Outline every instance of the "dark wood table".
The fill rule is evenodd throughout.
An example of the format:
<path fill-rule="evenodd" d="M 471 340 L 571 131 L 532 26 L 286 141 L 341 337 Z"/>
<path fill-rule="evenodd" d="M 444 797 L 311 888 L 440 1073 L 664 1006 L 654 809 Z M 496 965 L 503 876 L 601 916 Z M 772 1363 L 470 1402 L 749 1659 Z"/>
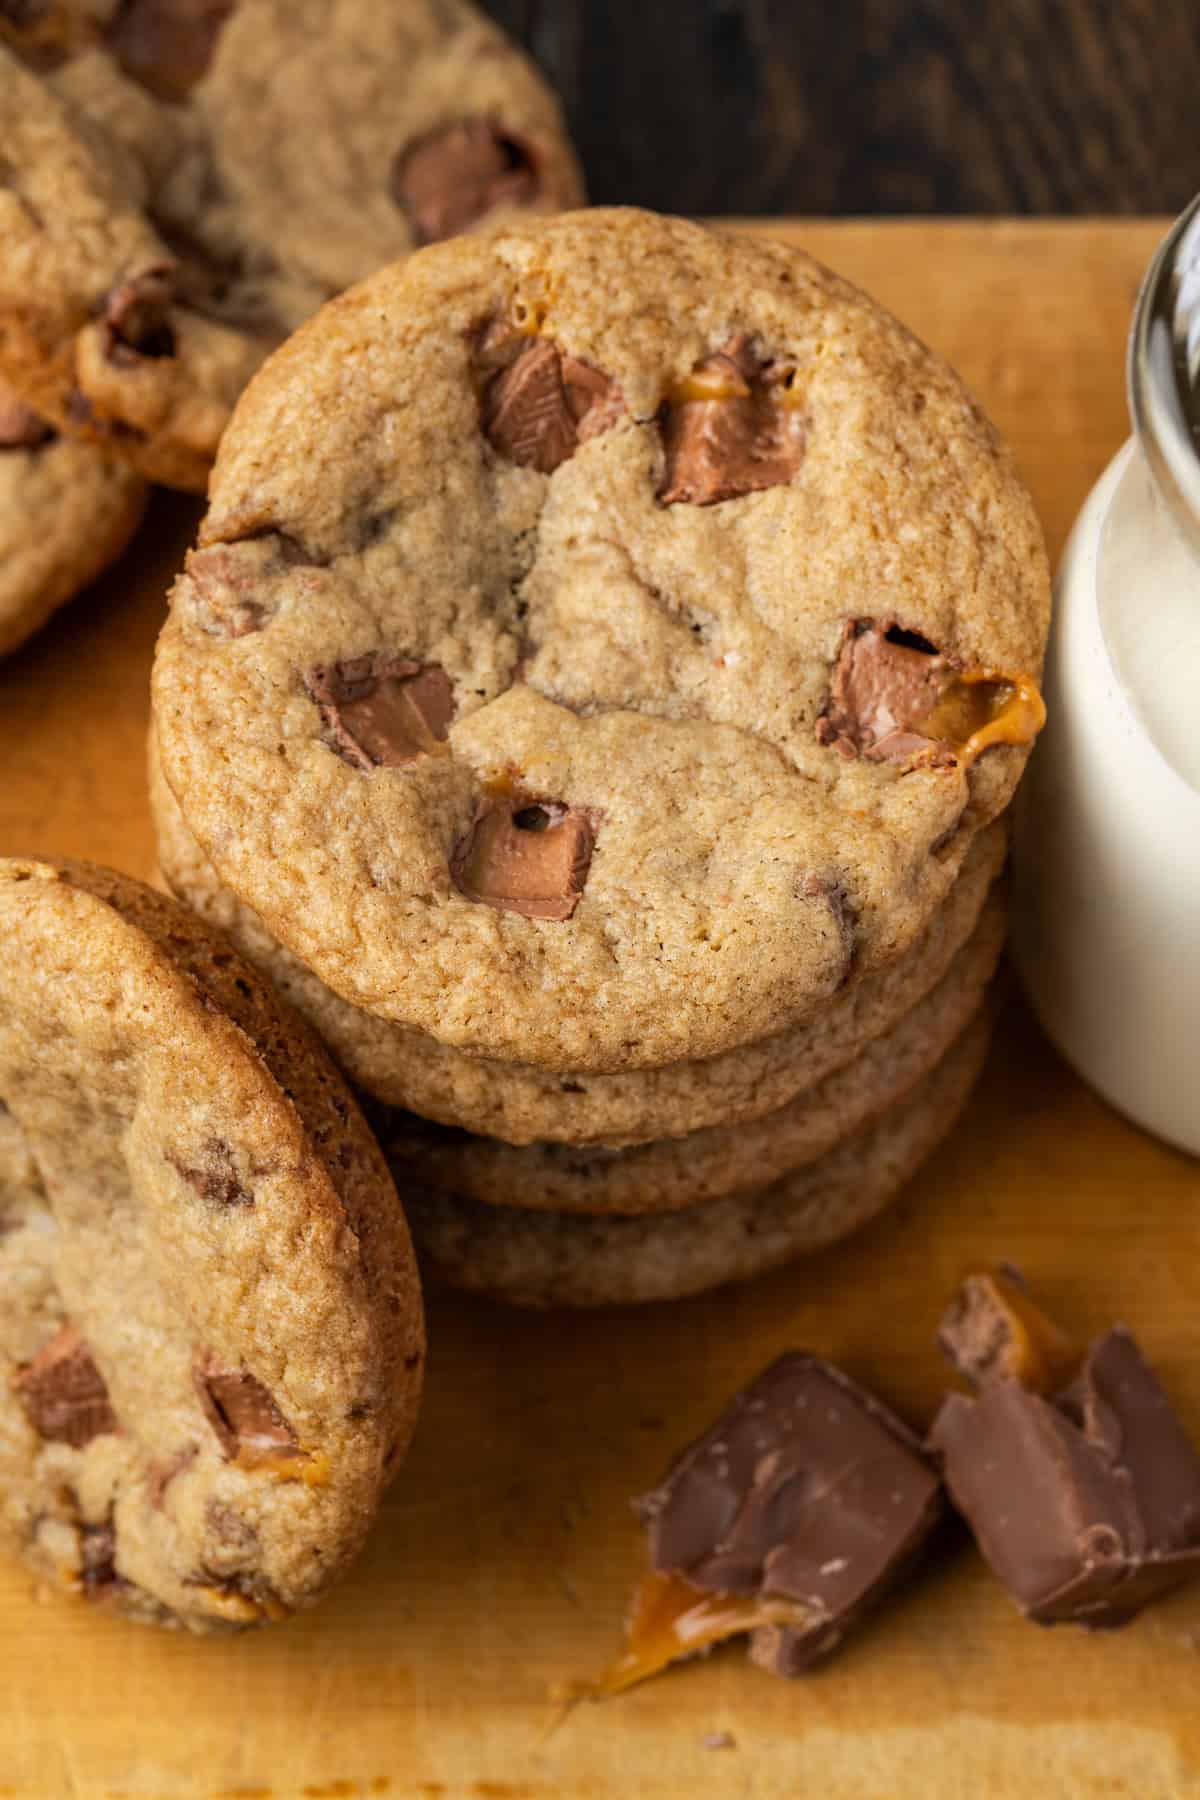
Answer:
<path fill-rule="evenodd" d="M 1063 213 L 1178 212 L 1200 183 L 1200 9 L 1190 0 L 718 0 L 480 0 L 537 57 L 563 96 L 597 204 L 634 203 L 684 213 Z"/>

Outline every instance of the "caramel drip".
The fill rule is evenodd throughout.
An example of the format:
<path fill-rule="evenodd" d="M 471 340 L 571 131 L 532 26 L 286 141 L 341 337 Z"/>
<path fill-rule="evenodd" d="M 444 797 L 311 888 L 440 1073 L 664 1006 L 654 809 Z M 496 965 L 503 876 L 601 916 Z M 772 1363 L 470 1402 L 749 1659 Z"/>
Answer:
<path fill-rule="evenodd" d="M 1004 1360 L 1003 1375 L 1038 1394 L 1053 1395 L 1068 1386 L 1077 1376 L 1083 1357 L 1083 1350 L 1043 1312 L 1011 1277 L 999 1270 L 968 1277 L 969 1281 L 983 1289 L 1011 1333 Z"/>
<path fill-rule="evenodd" d="M 691 1656 L 731 1637 L 765 1626 L 788 1626 L 804 1631 L 821 1622 L 819 1615 L 796 1602 L 748 1595 L 704 1593 L 678 1575 L 650 1570 L 643 1578 L 635 1594 L 624 1653 L 585 1691 L 592 1699 L 609 1698 L 656 1674 L 675 1661 Z"/>
<path fill-rule="evenodd" d="M 1021 746 L 1031 743 L 1045 724 L 1046 710 L 1038 685 L 1031 676 L 1020 674 L 1011 675 L 982 670 L 968 670 L 950 678 L 933 710 L 911 727 L 927 738 L 949 744 L 961 766 L 969 767 L 985 749 L 998 744 Z"/>

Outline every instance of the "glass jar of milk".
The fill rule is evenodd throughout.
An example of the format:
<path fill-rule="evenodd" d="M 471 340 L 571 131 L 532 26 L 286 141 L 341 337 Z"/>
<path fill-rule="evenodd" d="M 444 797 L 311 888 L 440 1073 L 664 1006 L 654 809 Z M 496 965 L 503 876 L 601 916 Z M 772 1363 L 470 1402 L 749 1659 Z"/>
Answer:
<path fill-rule="evenodd" d="M 1135 436 L 1119 452 L 1084 504 L 1060 564 L 1046 682 L 1048 721 L 1020 797 L 1015 862 L 1014 950 L 1027 991 L 1046 1031 L 1079 1073 L 1131 1119 L 1194 1155 L 1200 1149 L 1200 198 L 1177 223 L 1156 255 L 1139 295 L 1131 334 L 1128 375 Z"/>

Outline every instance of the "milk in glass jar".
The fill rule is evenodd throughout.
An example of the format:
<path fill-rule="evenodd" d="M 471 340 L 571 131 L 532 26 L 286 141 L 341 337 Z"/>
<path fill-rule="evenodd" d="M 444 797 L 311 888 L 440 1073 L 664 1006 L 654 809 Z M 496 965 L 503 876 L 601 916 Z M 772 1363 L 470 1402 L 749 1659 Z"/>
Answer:
<path fill-rule="evenodd" d="M 1200 198 L 1161 245 L 1139 294 L 1131 335 L 1128 373 L 1134 436 L 1118 453 L 1082 508 L 1061 562 L 1046 679 L 1048 721 L 1020 798 L 1015 864 L 1014 950 L 1028 993 L 1046 1031 L 1081 1075 L 1130 1118 L 1184 1150 L 1200 1155 Z"/>

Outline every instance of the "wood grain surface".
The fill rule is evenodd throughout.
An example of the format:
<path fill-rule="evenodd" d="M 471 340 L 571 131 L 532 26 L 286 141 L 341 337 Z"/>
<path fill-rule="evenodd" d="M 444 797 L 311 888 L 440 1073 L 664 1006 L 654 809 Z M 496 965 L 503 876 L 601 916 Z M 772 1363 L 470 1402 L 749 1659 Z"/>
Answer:
<path fill-rule="evenodd" d="M 484 0 L 485 7 L 537 55 L 563 97 L 596 204 L 630 203 L 695 213 L 1097 213 L 1179 211 L 1200 183 L 1200 11 L 1188 0 L 844 0 L 838 5 L 788 0 Z"/>
<path fill-rule="evenodd" d="M 672 1800 L 692 1793 L 829 1800 L 1171 1800 L 1200 1794 L 1200 1588 L 1179 1595 L 1123 1632 L 1098 1636 L 1026 1625 L 967 1547 L 934 1569 L 817 1674 L 791 1685 L 765 1676 L 730 1648 L 605 1706 L 556 1704 L 561 1685 L 595 1672 L 614 1651 L 640 1552 L 626 1504 L 742 1382 L 785 1346 L 806 1345 L 833 1356 L 919 1422 L 928 1419 L 946 1380 L 931 1337 L 944 1299 L 966 1267 L 1012 1256 L 1075 1331 L 1091 1334 L 1119 1316 L 1135 1327 L 1192 1427 L 1200 1433 L 1200 1165 L 1149 1141 L 1082 1088 L 1050 1052 L 1011 995 L 984 1084 L 963 1125 L 890 1213 L 852 1242 L 742 1290 L 640 1312 L 530 1317 L 432 1294 L 430 1381 L 416 1444 L 362 1561 L 323 1610 L 264 1634 L 213 1643 L 119 1624 L 79 1603 L 38 1595 L 21 1567 L 0 1565 L 0 1800 L 544 1800 Z M 1125 434 L 1121 352 L 1134 288 L 1160 228 L 1148 224 L 776 226 L 873 290 L 957 362 L 1016 447 L 1056 550 L 1087 488 Z M 145 874 L 153 861 L 141 776 L 147 672 L 165 584 L 195 520 L 193 507 L 165 500 L 134 555 L 56 627 L 0 671 L 0 848 L 92 855 Z"/>

